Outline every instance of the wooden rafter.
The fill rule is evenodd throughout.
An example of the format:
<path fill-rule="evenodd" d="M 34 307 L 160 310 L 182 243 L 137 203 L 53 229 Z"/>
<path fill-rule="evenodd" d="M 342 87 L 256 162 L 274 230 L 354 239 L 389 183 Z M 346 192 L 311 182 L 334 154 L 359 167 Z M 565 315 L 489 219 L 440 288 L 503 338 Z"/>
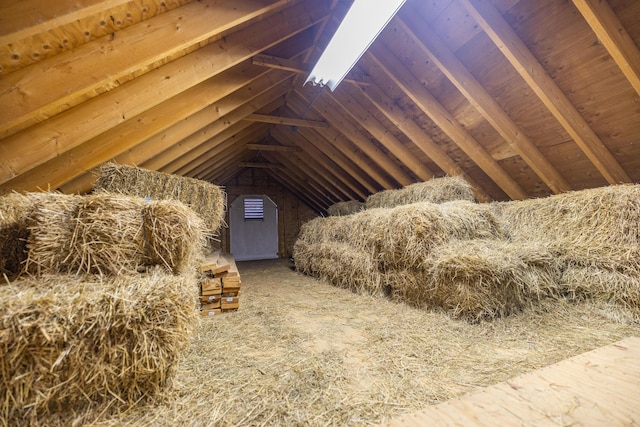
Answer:
<path fill-rule="evenodd" d="M 401 90 L 459 147 L 512 199 L 527 199 L 527 194 L 522 188 L 479 143 L 464 128 L 436 99 L 390 51 L 380 44 L 374 44 L 371 50 L 370 57 Z"/>
<path fill-rule="evenodd" d="M 299 133 L 291 129 L 281 128 L 272 130 L 272 136 L 277 140 L 281 139 L 290 143 L 295 144 L 304 145 L 307 153 L 317 162 L 323 166 L 333 176 L 335 183 L 341 183 L 342 187 L 356 194 L 363 199 L 366 195 L 353 179 L 353 177 L 345 173 L 330 157 L 310 143 Z"/>
<path fill-rule="evenodd" d="M 429 135 L 400 109 L 394 101 L 390 98 L 376 85 L 372 83 L 368 88 L 362 90 L 362 92 L 367 99 L 396 126 L 419 148 L 435 162 L 443 171 L 452 176 L 461 176 L 474 187 L 474 191 L 477 199 L 484 202 L 493 200 L 476 181 L 472 178 L 460 167 L 456 163 L 437 143 L 433 141 Z"/>
<path fill-rule="evenodd" d="M 402 18 L 395 21 L 398 25 L 434 63 L 440 70 L 456 87 L 474 107 L 492 126 L 514 150 L 554 193 L 571 190 L 571 186 L 519 127 L 446 45 L 434 31 L 414 13 L 408 9 L 403 11 Z"/>
<path fill-rule="evenodd" d="M 573 2 L 590 26 L 635 90 L 638 95 L 640 95 L 640 51 L 606 0 L 573 0 Z"/>
<path fill-rule="evenodd" d="M 378 188 L 391 189 L 396 187 L 387 176 L 379 168 L 374 165 L 364 153 L 339 131 L 333 127 L 325 129 L 316 129 L 312 130 L 319 135 L 318 143 L 322 145 L 321 149 L 326 152 L 331 149 L 333 149 L 340 153 L 350 161 L 365 175 L 375 182 Z M 297 94 L 288 98 L 288 105 L 298 116 L 307 109 L 308 101 L 304 100 Z M 362 176 L 358 172 L 352 176 Z M 302 133 L 306 130 L 302 128 Z M 377 191 L 370 190 L 372 193 Z"/>
<path fill-rule="evenodd" d="M 490 2 L 479 0 L 461 0 L 469 12 L 558 121 L 580 147 L 585 154 L 610 184 L 615 184 L 625 182 L 631 182 L 631 179 L 586 121 L 565 95 L 506 21 L 500 12 L 492 6 Z"/>
<path fill-rule="evenodd" d="M 100 134 L 122 122 L 238 64 L 261 51 L 277 44 L 308 28 L 325 16 L 325 8 L 317 2 L 296 4 L 251 26 L 230 34 L 212 45 L 208 45 L 158 68 L 97 97 L 83 103 L 83 108 L 68 110 L 3 140 L 0 149 L 0 183 L 3 183 Z M 63 134 L 58 129 L 67 129 Z M 50 144 L 53 139 L 57 144 Z"/>
<path fill-rule="evenodd" d="M 338 94 L 330 94 L 331 98 L 335 103 L 339 105 L 357 122 L 373 136 L 394 156 L 408 168 L 411 172 L 424 181 L 428 181 L 434 177 L 434 173 L 419 159 L 411 153 L 405 145 L 401 142 L 390 132 L 373 116 L 346 91 L 342 91 Z"/>
<path fill-rule="evenodd" d="M 300 119 L 287 117 L 266 115 L 262 114 L 251 114 L 245 118 L 245 120 L 259 122 L 275 124 L 282 125 L 295 126 L 306 127 L 319 128 L 328 127 L 328 123 L 321 121 L 317 121 L 304 119 Z"/>
<path fill-rule="evenodd" d="M 149 69 L 164 58 L 174 57 L 189 48 L 260 16 L 265 16 L 286 4 L 286 0 L 273 1 L 266 5 L 253 2 L 238 2 L 234 0 L 221 0 L 219 7 L 211 8 L 205 3 L 193 2 L 117 32 L 112 36 L 107 36 L 23 68 L 3 77 L 0 81 L 0 105 L 9 105 L 13 107 L 0 109 L 0 136 L 7 136 L 36 123 L 38 119 L 51 116 L 82 101 L 92 94 L 102 91 L 104 87 L 114 87 Z M 72 80 L 68 78 L 70 66 L 78 69 Z"/>
<path fill-rule="evenodd" d="M 263 54 L 259 54 L 252 58 L 252 64 L 293 72 L 300 74 L 308 74 L 310 71 L 310 66 L 300 61 L 277 57 Z M 367 86 L 368 82 L 351 77 L 348 74 L 343 81 L 359 86 Z"/>

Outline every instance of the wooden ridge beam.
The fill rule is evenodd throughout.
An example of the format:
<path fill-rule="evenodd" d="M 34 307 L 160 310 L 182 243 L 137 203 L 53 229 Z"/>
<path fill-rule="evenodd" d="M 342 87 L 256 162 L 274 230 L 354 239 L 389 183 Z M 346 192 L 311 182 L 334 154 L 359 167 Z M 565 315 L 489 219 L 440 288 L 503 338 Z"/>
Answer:
<path fill-rule="evenodd" d="M 188 49 L 256 18 L 271 13 L 286 4 L 287 0 L 273 0 L 268 4 L 254 0 L 239 2 L 232 0 L 218 0 L 213 8 L 208 2 L 192 2 L 73 49 L 43 60 L 4 76 L 0 81 L 0 105 L 11 105 L 12 108 L 0 109 L 0 136 L 7 136 L 54 115 L 81 102 L 88 97 L 119 85 L 150 69 L 165 58 L 172 58 Z M 73 78 L 67 77 L 73 72 Z"/>
<path fill-rule="evenodd" d="M 614 184 L 633 181 L 574 106 L 506 21 L 501 14 L 490 2 L 479 0 L 460 0 L 475 20 L 514 67 L 531 88 L 605 178 L 609 184 Z M 588 3 L 581 1 L 573 1 L 581 3 Z"/>
<path fill-rule="evenodd" d="M 275 45 L 310 27 L 324 17 L 325 8 L 317 2 L 305 2 L 296 4 L 264 19 L 251 26 L 230 34 L 215 43 L 201 48 L 187 55 L 166 64 L 83 103 L 81 108 L 73 108 L 29 128 L 0 142 L 0 184 L 5 182 L 110 129 L 128 118 L 136 115 L 248 59 L 256 53 Z"/>
<path fill-rule="evenodd" d="M 319 135 L 321 143 L 324 147 L 318 147 L 326 151 L 329 146 L 340 153 L 360 170 L 365 174 L 359 173 L 353 175 L 367 177 L 374 181 L 377 187 L 385 189 L 392 189 L 397 187 L 391 182 L 384 173 L 380 171 L 380 167 L 372 163 L 369 157 L 355 146 L 353 142 L 344 136 L 341 132 L 334 128 L 328 128 L 326 129 L 316 129 L 312 130 Z M 309 101 L 305 100 L 298 93 L 294 93 L 288 99 L 287 106 L 298 115 L 302 114 L 307 108 Z M 314 108 L 311 113 L 317 114 Z M 379 190 L 371 190 L 372 193 Z M 307 130 L 302 129 L 303 132 Z"/>
<path fill-rule="evenodd" d="M 268 163 L 258 162 L 240 162 L 239 164 L 238 162 L 238 167 L 247 168 L 253 168 L 274 169 L 280 169 L 284 167 L 283 165 L 279 164 Z"/>
<path fill-rule="evenodd" d="M 239 147 L 248 141 L 253 141 L 261 139 L 267 136 L 268 129 L 265 125 L 259 124 L 250 124 L 248 128 L 228 138 L 217 141 L 218 137 L 206 142 L 206 144 L 209 148 L 205 155 L 203 155 L 193 160 L 174 172 L 179 175 L 194 177 L 198 177 L 205 176 L 217 163 L 220 156 L 231 146 Z M 240 122 L 235 126 L 242 126 L 246 123 Z"/>
<path fill-rule="evenodd" d="M 274 124 L 283 125 L 304 127 L 319 128 L 325 128 L 329 126 L 327 122 L 294 118 L 278 116 L 274 116 L 261 114 L 252 114 L 248 116 L 243 120 L 260 122 Z"/>
<path fill-rule="evenodd" d="M 391 133 L 372 115 L 346 90 L 335 94 L 329 94 L 332 100 L 342 107 L 348 114 L 375 138 L 394 156 L 412 172 L 416 176 L 424 181 L 428 181 L 434 177 L 434 173 L 422 162 L 415 156 L 411 154 L 408 148 Z"/>
<path fill-rule="evenodd" d="M 278 173 L 285 174 L 290 177 L 292 181 L 299 182 L 302 188 L 309 187 L 309 191 L 313 193 L 318 202 L 327 207 L 339 200 L 328 191 L 328 188 L 321 183 L 316 175 L 309 174 L 308 171 L 303 171 L 299 163 L 290 158 L 283 156 L 282 153 L 264 153 L 264 157 L 269 160 L 285 164 L 286 168 L 278 171 Z"/>
<path fill-rule="evenodd" d="M 420 149 L 427 155 L 447 174 L 453 176 L 461 176 L 473 186 L 475 195 L 478 200 L 484 202 L 489 202 L 493 200 L 478 183 L 472 178 L 435 142 L 431 138 L 423 129 L 406 115 L 398 106 L 395 101 L 388 97 L 379 87 L 372 82 L 370 86 L 361 90 L 364 96 Z M 370 75 L 372 75 L 372 68 L 376 66 L 367 57 L 361 62 Z M 371 67 L 367 66 L 371 63 Z"/>
<path fill-rule="evenodd" d="M 288 190 L 317 213 L 325 214 L 328 206 L 323 205 L 316 200 L 312 198 L 308 189 L 301 188 L 300 184 L 296 181 L 293 181 L 277 171 L 270 170 L 266 173 L 280 184 L 284 188 Z"/>
<path fill-rule="evenodd" d="M 271 151 L 294 152 L 301 152 L 302 150 L 299 146 L 295 146 L 275 145 L 269 144 L 249 143 L 244 146 L 249 150 L 258 151 Z"/>
<path fill-rule="evenodd" d="M 554 193 L 559 193 L 571 190 L 571 186 L 519 127 L 446 45 L 434 31 L 409 8 L 401 12 L 402 19 L 396 19 L 396 23 L 407 35 L 427 56 L 481 114 L 514 150 Z"/>
<path fill-rule="evenodd" d="M 515 200 L 527 199 L 527 194 L 522 188 L 481 145 L 475 138 L 467 132 L 464 128 L 413 75 L 388 49 L 379 43 L 375 43 L 370 50 L 370 57 L 405 94 L 422 111 L 459 147 L 511 198 Z"/>
<path fill-rule="evenodd" d="M 604 0 L 571 0 L 590 26 L 596 35 L 632 86 L 638 95 L 640 95 L 640 51 L 608 3 Z"/>
<path fill-rule="evenodd" d="M 312 129 L 299 128 L 295 131 L 305 140 L 305 144 L 310 144 L 330 159 L 346 174 L 354 180 L 358 184 L 360 189 L 366 190 L 370 193 L 377 192 L 377 188 L 369 182 L 372 180 L 362 171 L 346 156 L 334 146 L 326 141 L 319 133 Z"/>
<path fill-rule="evenodd" d="M 310 155 L 313 159 L 325 168 L 339 182 L 345 187 L 353 193 L 357 194 L 361 199 L 367 197 L 362 190 L 357 186 L 354 179 L 346 174 L 336 163 L 321 150 L 311 144 L 305 139 L 303 144 L 299 140 L 305 137 L 298 132 L 291 129 L 278 128 L 273 130 L 271 134 L 274 139 L 287 141 L 287 143 L 294 144 L 304 145 L 306 153 Z"/>

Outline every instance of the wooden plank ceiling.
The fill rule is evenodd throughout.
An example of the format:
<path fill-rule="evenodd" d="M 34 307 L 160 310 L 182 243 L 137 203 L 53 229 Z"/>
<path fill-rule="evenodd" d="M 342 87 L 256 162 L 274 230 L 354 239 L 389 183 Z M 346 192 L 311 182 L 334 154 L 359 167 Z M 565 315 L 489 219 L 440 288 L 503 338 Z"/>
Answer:
<path fill-rule="evenodd" d="M 110 160 L 223 184 L 248 168 L 260 168 L 320 213 L 336 201 L 365 198 L 372 193 L 446 175 L 464 175 L 475 187 L 479 201 L 534 198 L 560 192 L 640 180 L 640 2 L 632 0 L 460 0 L 438 1 L 409 0 L 335 92 L 302 83 L 349 7 L 347 0 L 96 0 L 6 0 L 0 3 L 0 193 L 45 189 L 84 193 L 93 187 L 92 169 Z"/>

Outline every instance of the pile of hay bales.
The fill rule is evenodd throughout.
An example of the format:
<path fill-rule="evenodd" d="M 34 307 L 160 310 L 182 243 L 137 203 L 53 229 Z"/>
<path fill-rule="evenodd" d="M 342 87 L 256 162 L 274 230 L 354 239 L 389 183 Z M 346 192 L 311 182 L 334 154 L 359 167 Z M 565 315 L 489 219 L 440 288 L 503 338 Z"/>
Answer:
<path fill-rule="evenodd" d="M 223 221 L 226 207 L 226 196 L 222 188 L 205 181 L 140 168 L 126 165 L 120 165 L 113 163 L 105 163 L 100 167 L 95 187 L 96 191 L 103 191 L 159 200 L 167 199 L 180 201 L 192 209 L 203 218 L 207 227 L 212 231 L 217 231 Z"/>
<path fill-rule="evenodd" d="M 338 202 L 328 207 L 327 210 L 328 215 L 333 216 L 349 215 L 360 211 L 365 208 L 365 204 L 362 202 L 353 200 Z"/>
<path fill-rule="evenodd" d="M 365 202 L 366 209 L 379 208 L 392 208 L 397 206 L 420 202 L 427 202 L 439 204 L 451 201 L 464 200 L 474 202 L 475 198 L 472 186 L 463 178 L 459 176 L 452 176 L 433 179 L 428 181 L 411 184 L 404 187 L 398 190 L 386 190 L 370 195 Z"/>
<path fill-rule="evenodd" d="M 305 257 L 328 258 L 331 245 L 339 246 L 341 252 L 350 252 L 373 261 L 372 271 L 368 273 L 359 268 L 358 276 L 381 277 L 381 286 L 389 292 L 392 299 L 423 308 L 446 310 L 454 316 L 473 320 L 508 315 L 544 298 L 596 298 L 616 303 L 640 312 L 640 185 L 621 185 L 567 193 L 542 199 L 501 203 L 476 204 L 469 201 L 440 199 L 444 203 L 413 202 L 411 197 L 406 197 L 407 189 L 383 192 L 384 203 L 376 201 L 377 194 L 367 199 L 367 210 L 343 217 L 318 218 L 303 226 L 294 250 L 294 259 L 302 271 L 351 289 L 367 289 L 360 285 L 348 286 L 351 261 L 339 266 L 339 260 L 331 255 L 331 273 L 320 259 L 309 262 Z M 412 202 L 394 207 L 368 209 L 372 206 L 391 205 L 403 200 Z M 449 191 L 454 197 L 467 197 L 472 191 L 468 191 Z M 438 178 L 428 182 L 435 188 L 449 188 L 437 185 Z"/>
<path fill-rule="evenodd" d="M 71 411 L 109 410 L 133 404 L 142 399 L 154 399 L 170 382 L 174 366 L 189 343 L 189 337 L 199 317 L 197 269 L 205 255 L 208 230 L 200 216 L 181 202 L 174 200 L 147 200 L 137 197 L 101 192 L 85 196 L 44 193 L 11 194 L 0 198 L 0 213 L 3 242 L 1 263 L 8 279 L 0 283 L 0 347 L 3 351 L 0 363 L 0 422 L 9 425 L 28 421 L 34 424 L 44 424 Z"/>
<path fill-rule="evenodd" d="M 0 361 L 0 419 L 7 425 L 31 424 L 40 425 L 53 423 L 54 418 L 85 411 L 89 408 L 103 408 L 111 404 L 133 404 L 143 399 L 152 399 L 160 394 L 170 381 L 178 359 L 188 347 L 192 331 L 198 318 L 192 277 L 171 275 L 159 268 L 142 275 L 123 275 L 106 278 L 94 275 L 77 276 L 48 274 L 38 277 L 25 277 L 0 287 L 0 347 L 4 351 Z"/>

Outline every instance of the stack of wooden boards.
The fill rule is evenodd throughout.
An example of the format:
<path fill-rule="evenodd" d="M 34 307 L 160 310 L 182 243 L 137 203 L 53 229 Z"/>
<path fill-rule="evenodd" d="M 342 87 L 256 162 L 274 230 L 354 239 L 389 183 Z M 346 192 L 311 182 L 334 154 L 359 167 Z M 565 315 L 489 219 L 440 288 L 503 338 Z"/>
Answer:
<path fill-rule="evenodd" d="M 235 261 L 231 255 L 227 254 L 223 255 L 217 252 L 207 257 L 205 261 L 200 268 L 202 275 L 200 285 L 201 315 L 206 317 L 219 315 L 225 312 L 236 311 L 239 307 L 239 303 L 241 280 Z"/>

